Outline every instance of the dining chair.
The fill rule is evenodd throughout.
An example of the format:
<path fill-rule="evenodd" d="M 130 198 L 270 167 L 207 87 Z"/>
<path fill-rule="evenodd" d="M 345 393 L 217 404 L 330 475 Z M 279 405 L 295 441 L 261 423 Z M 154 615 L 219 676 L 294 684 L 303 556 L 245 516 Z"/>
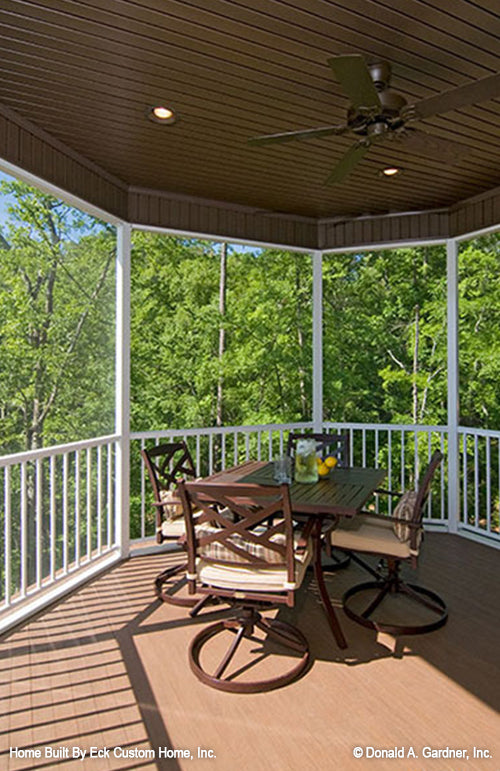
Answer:
<path fill-rule="evenodd" d="M 228 617 L 204 628 L 193 639 L 189 648 L 189 660 L 192 671 L 201 682 L 219 690 L 243 693 L 267 691 L 289 683 L 303 673 L 309 663 L 309 648 L 307 640 L 299 629 L 280 620 L 266 617 L 260 611 L 280 604 L 293 608 L 296 593 L 299 589 L 312 556 L 310 533 L 312 520 L 299 533 L 293 529 L 289 488 L 285 483 L 279 487 L 244 484 L 228 484 L 180 481 L 178 488 L 184 506 L 188 559 L 187 575 L 189 592 L 215 596 L 231 604 L 232 608 Z M 249 679 L 247 671 L 254 671 L 270 653 L 270 642 L 294 655 L 293 665 L 275 675 L 257 679 Z M 260 645 L 256 658 L 249 660 L 239 654 L 238 668 L 230 667 L 244 639 L 255 645 Z M 231 512 L 231 519 L 220 513 L 222 507 Z M 209 648 L 215 661 L 210 667 L 207 662 L 210 653 Z M 258 631 L 265 637 L 256 637 Z"/>
<path fill-rule="evenodd" d="M 429 632 L 439 628 L 445 624 L 448 614 L 446 605 L 439 595 L 424 587 L 404 581 L 401 575 L 401 565 L 408 562 L 415 570 L 420 554 L 423 536 L 423 515 L 434 475 L 443 459 L 443 454 L 436 450 L 422 476 L 417 490 L 397 493 L 386 490 L 375 491 L 380 495 L 389 495 L 399 499 L 392 516 L 365 511 L 349 520 L 344 520 L 330 535 L 332 545 L 337 548 L 348 550 L 354 560 L 375 577 L 375 581 L 364 582 L 351 587 L 343 596 L 344 611 L 350 618 L 363 626 L 392 634 L 419 634 Z M 408 603 L 427 608 L 429 613 L 424 619 L 415 617 L 411 620 L 400 623 L 393 619 L 371 617 L 384 602 L 385 612 L 391 612 L 387 606 L 387 601 L 395 596 L 399 598 L 397 606 L 398 617 L 407 617 L 410 610 Z M 381 567 L 374 569 L 364 560 L 358 556 L 359 552 L 380 557 L 383 565 L 387 565 L 387 571 L 383 573 Z M 361 594 L 365 594 L 364 609 L 355 611 Z M 405 602 L 404 610 L 400 601 L 402 597 Z"/>
<path fill-rule="evenodd" d="M 156 534 L 157 543 L 176 542 L 185 549 L 184 541 L 186 531 L 182 504 L 174 492 L 179 480 L 184 477 L 195 478 L 196 474 L 194 463 L 186 443 L 182 441 L 170 443 L 164 443 L 148 449 L 142 449 L 141 453 L 150 481 L 154 497 L 153 504 L 155 508 Z M 198 598 L 188 597 L 175 597 L 176 592 L 182 587 L 187 563 L 183 560 L 161 572 L 155 579 L 155 591 L 159 599 L 169 604 L 191 607 L 195 606 Z M 172 579 L 179 575 L 179 580 L 172 585 Z"/>
<path fill-rule="evenodd" d="M 288 437 L 287 446 L 287 455 L 294 459 L 298 440 L 311 439 L 316 442 L 316 451 L 336 458 L 338 467 L 343 468 L 348 467 L 350 463 L 350 439 L 348 433 L 297 433 L 291 432 Z M 337 525 L 336 521 L 325 519 L 323 526 L 323 545 L 327 556 L 330 561 L 324 565 L 324 571 L 331 572 L 346 568 L 350 563 L 350 555 L 345 552 L 340 552 L 332 548 L 329 536 L 330 531 Z"/>
<path fill-rule="evenodd" d="M 297 442 L 302 439 L 313 439 L 316 443 L 316 450 L 336 458 L 339 467 L 348 467 L 350 460 L 350 447 L 349 434 L 345 433 L 340 434 L 322 433 L 299 433 L 291 432 L 288 437 L 287 446 L 287 454 L 293 458 L 295 455 Z"/>

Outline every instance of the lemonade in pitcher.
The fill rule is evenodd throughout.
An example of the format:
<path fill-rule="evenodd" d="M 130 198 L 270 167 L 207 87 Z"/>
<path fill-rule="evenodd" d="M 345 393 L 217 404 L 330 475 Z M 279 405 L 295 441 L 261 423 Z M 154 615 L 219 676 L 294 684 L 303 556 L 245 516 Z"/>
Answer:
<path fill-rule="evenodd" d="M 315 440 L 309 439 L 302 439 L 297 442 L 295 457 L 295 481 L 301 483 L 314 483 L 318 481 L 318 471 L 316 459 L 316 444 Z"/>

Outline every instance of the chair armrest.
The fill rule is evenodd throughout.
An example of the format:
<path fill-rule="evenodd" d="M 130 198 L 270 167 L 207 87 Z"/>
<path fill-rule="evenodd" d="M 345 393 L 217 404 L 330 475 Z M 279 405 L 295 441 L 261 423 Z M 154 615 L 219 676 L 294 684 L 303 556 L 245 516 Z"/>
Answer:
<path fill-rule="evenodd" d="M 401 492 L 392 491 L 381 488 L 378 488 L 374 490 L 374 494 L 379 494 L 388 495 L 394 497 L 400 497 L 404 494 Z"/>
<path fill-rule="evenodd" d="M 411 528 L 417 529 L 421 527 L 421 523 L 415 523 L 410 520 L 398 517 L 390 516 L 391 515 L 377 514 L 377 513 L 365 510 L 361 510 L 360 514 L 376 519 L 392 522 L 400 522 Z"/>

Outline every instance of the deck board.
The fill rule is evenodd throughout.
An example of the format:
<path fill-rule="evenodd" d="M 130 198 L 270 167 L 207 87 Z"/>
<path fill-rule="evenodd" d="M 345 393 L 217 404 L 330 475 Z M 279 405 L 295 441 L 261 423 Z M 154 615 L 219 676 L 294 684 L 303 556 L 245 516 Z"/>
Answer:
<path fill-rule="evenodd" d="M 423 759 L 422 747 L 487 748 L 499 759 L 498 714 L 499 703 L 498 622 L 500 615 L 499 552 L 455 535 L 427 533 L 417 580 L 444 595 L 451 611 L 448 625 L 433 634 L 399 640 L 364 629 L 341 617 L 350 648 L 341 652 L 334 645 L 310 576 L 298 596 L 296 608 L 278 613 L 299 626 L 309 638 L 314 661 L 308 673 L 296 683 L 271 693 L 250 695 L 224 694 L 201 685 L 189 670 L 186 651 L 188 643 L 207 616 L 192 622 L 184 609 L 161 604 L 153 597 L 152 578 L 179 555 L 158 554 L 134 558 L 117 566 L 0 639 L 0 676 L 4 695 L 0 735 L 0 768 L 5 769 L 166 769 L 284 769 L 291 770 L 340 768 L 345 771 L 363 768 L 369 763 L 352 758 L 353 747 L 370 745 L 379 748 L 414 746 L 418 759 L 380 759 L 371 761 L 374 771 L 480 771 L 496 770 L 496 760 Z M 155 749 L 156 760 L 111 757 L 104 759 L 9 759 L 9 747 L 38 748 L 81 747 L 91 747 Z M 337 605 L 345 588 L 365 578 L 359 567 L 355 566 L 327 578 L 328 590 Z M 157 757 L 159 747 L 190 749 L 195 759 L 162 760 Z M 215 760 L 196 758 L 198 747 L 215 750 Z"/>

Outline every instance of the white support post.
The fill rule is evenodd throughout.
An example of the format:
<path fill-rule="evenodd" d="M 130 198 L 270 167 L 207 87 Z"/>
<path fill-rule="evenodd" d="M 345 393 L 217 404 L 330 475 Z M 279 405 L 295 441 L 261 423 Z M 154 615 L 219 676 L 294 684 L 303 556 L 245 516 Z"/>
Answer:
<path fill-rule="evenodd" d="M 322 270 L 322 252 L 316 250 L 312 255 L 313 266 L 312 307 L 312 343 L 313 349 L 312 376 L 312 416 L 314 432 L 321 433 L 323 429 L 323 293 Z"/>
<path fill-rule="evenodd" d="M 131 225 L 121 223 L 117 228 L 116 286 L 116 352 L 115 429 L 119 437 L 116 447 L 116 476 L 115 521 L 116 542 L 120 546 L 121 558 L 126 558 L 129 553 L 130 542 L 129 525 L 129 471 L 130 449 L 130 271 L 131 249 Z"/>
<path fill-rule="evenodd" d="M 460 498 L 459 439 L 458 429 L 459 423 L 459 372 L 458 349 L 458 242 L 454 239 L 449 239 L 446 244 L 447 254 L 447 355 L 448 377 L 448 403 L 447 407 L 448 415 L 448 530 L 455 534 L 458 530 Z"/>

